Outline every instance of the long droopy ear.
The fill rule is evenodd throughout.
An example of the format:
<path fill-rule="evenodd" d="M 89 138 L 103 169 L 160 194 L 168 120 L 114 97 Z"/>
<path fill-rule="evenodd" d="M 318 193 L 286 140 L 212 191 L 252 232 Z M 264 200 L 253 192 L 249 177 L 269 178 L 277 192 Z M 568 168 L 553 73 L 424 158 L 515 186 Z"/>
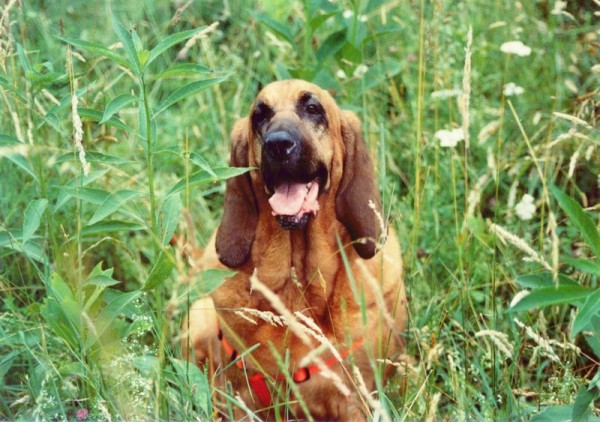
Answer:
<path fill-rule="evenodd" d="M 381 226 L 375 211 L 381 212 L 381 202 L 374 171 L 373 165 L 368 153 L 366 144 L 361 133 L 360 122 L 354 113 L 347 111 L 342 111 L 341 118 L 341 130 L 345 151 L 343 174 L 336 198 L 336 212 L 338 220 L 345 226 L 354 242 L 355 249 L 362 258 L 368 259 L 374 256 L 377 251 L 377 246 L 381 233 Z M 371 200 L 374 205 L 375 210 L 368 205 Z"/>
<path fill-rule="evenodd" d="M 227 180 L 224 202 L 224 213 L 216 237 L 216 249 L 218 257 L 221 263 L 231 268 L 239 267 L 246 262 L 250 255 L 252 245 L 258 220 L 258 205 L 252 189 L 251 179 L 249 173 L 244 174 Z M 241 119 L 236 123 L 232 132 L 232 146 L 230 162 L 231 167 L 248 167 L 248 119 Z"/>

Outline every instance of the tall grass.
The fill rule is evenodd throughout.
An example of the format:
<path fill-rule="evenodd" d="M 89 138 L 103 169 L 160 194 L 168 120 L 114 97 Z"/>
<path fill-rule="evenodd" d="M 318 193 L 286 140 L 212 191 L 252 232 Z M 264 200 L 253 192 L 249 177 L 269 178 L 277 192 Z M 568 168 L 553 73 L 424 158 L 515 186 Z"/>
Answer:
<path fill-rule="evenodd" d="M 411 365 L 396 364 L 404 374 L 377 391 L 377 398 L 392 419 L 471 419 L 583 418 L 598 414 L 600 337 L 598 207 L 600 162 L 598 151 L 598 5 L 596 1 L 550 2 L 305 1 L 287 2 L 201 1 L 174 6 L 161 2 L 131 2 L 126 5 L 57 1 L 41 3 L 7 1 L 0 9 L 0 294 L 0 418 L 5 419 L 205 419 L 215 415 L 211 395 L 220 399 L 230 392 L 215 392 L 204 372 L 179 360 L 180 319 L 192 301 L 217 286 L 226 273 L 197 274 L 181 257 L 186 244 L 203 244 L 219 221 L 224 179 L 238 173 L 226 167 L 229 129 L 236 118 L 246 114 L 259 84 L 286 77 L 304 77 L 332 90 L 339 103 L 358 112 L 377 165 L 387 215 L 402 239 L 411 315 L 407 341 Z M 501 45 L 518 39 L 531 49 L 528 55 L 504 53 Z M 174 232 L 180 233 L 178 243 L 169 245 Z M 243 406 L 232 395 L 229 406 Z"/>

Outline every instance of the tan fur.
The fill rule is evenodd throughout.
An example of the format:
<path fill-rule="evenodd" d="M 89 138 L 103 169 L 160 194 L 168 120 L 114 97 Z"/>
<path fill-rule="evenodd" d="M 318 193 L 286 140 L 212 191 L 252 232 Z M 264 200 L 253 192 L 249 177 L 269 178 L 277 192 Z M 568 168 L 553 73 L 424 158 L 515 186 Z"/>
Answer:
<path fill-rule="evenodd" d="M 388 229 L 387 241 L 373 258 L 364 261 L 358 254 L 348 230 L 338 218 L 340 202 L 335 198 L 344 193 L 340 189 L 345 172 L 350 172 L 354 178 L 351 183 L 360 183 L 363 176 L 373 177 L 373 169 L 350 168 L 352 163 L 348 149 L 353 145 L 363 148 L 359 122 L 354 114 L 340 110 L 330 95 L 314 85 L 303 81 L 291 80 L 268 85 L 257 97 L 274 108 L 277 117 L 292 119 L 311 142 L 314 155 L 328 164 L 329 187 L 319 195 L 320 212 L 303 230 L 291 231 L 282 230 L 272 215 L 260 172 L 250 172 L 251 190 L 258 206 L 258 216 L 248 259 L 236 269 L 238 273 L 229 279 L 209 297 L 194 303 L 182 328 L 190 330 L 183 344 L 192 344 L 193 356 L 184 346 L 184 355 L 202 365 L 210 361 L 219 389 L 224 390 L 224 379 L 228 380 L 249 408 L 260 412 L 264 418 L 274 418 L 274 409 L 262 409 L 247 385 L 246 377 L 260 371 L 272 377 L 282 372 L 271 352 L 273 346 L 283 361 L 289 353 L 289 373 L 302 366 L 300 361 L 320 345 L 315 340 L 310 347 L 287 327 L 274 326 L 254 317 L 256 325 L 234 312 L 243 308 L 272 312 L 274 308 L 265 297 L 250 288 L 253 274 L 276 295 L 291 313 L 298 312 L 313 319 L 331 343 L 341 352 L 347 350 L 360 338 L 363 345 L 341 364 L 332 365 L 329 369 L 338 375 L 351 392 L 350 396 L 344 396 L 334 381 L 320 373 L 296 385 L 313 418 L 352 420 L 365 418 L 369 410 L 358 392 L 350 369 L 354 364 L 360 371 L 370 392 L 376 388 L 371 363 L 381 358 L 394 358 L 404 349 L 401 334 L 405 328 L 407 315 L 399 242 L 392 229 Z M 302 121 L 294 112 L 295 101 L 305 90 L 316 94 L 327 112 L 328 128 L 324 134 Z M 232 131 L 233 151 L 247 151 L 247 165 L 260 167 L 260 144 L 251 131 L 249 118 L 238 120 Z M 239 353 L 258 345 L 245 359 L 247 374 L 234 364 L 224 370 L 229 360 L 216 336 L 216 322 L 217 318 L 228 340 Z M 279 398 L 276 388 L 271 390 L 274 401 L 289 403 L 290 417 L 306 417 L 296 399 L 284 394 L 290 391 L 281 380 L 278 384 L 284 396 Z M 203 269 L 224 268 L 215 249 L 215 236 L 213 236 L 198 263 Z M 378 193 L 374 192 L 372 198 L 353 198 L 340 204 L 356 203 L 365 209 L 368 199 L 378 202 Z M 338 235 L 344 247 L 344 251 L 349 263 L 349 271 L 345 268 L 337 242 Z M 366 311 L 362 310 L 353 291 L 351 278 L 354 282 Z M 390 327 L 381 316 L 387 313 L 392 315 L 394 326 Z M 375 180 L 366 180 L 366 189 L 358 192 L 371 192 Z M 365 221 L 378 221 L 371 215 L 364 215 Z M 328 359 L 332 353 L 325 352 L 321 358 Z M 378 304 L 385 303 L 386 310 L 379 309 Z M 234 191 L 228 183 L 228 192 Z M 369 284 L 365 277 L 371 277 Z"/>

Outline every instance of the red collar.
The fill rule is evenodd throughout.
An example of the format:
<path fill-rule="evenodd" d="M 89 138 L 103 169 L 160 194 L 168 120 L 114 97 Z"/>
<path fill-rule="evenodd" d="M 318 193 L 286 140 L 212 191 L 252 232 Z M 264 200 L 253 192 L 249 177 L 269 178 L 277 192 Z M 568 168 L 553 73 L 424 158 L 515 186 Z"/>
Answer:
<path fill-rule="evenodd" d="M 252 390 L 257 397 L 260 403 L 264 407 L 270 407 L 273 403 L 271 394 L 266 381 L 267 376 L 259 372 L 248 377 L 248 382 Z M 218 338 L 221 342 L 226 353 L 233 362 L 240 368 L 245 370 L 245 365 L 243 359 L 238 359 L 238 353 L 231 345 L 224 336 L 222 331 L 218 325 Z M 292 374 L 293 381 L 298 384 L 308 381 L 312 375 L 317 374 L 321 370 L 318 365 L 315 364 L 300 368 Z M 340 355 L 342 359 L 346 359 L 351 353 L 359 348 L 363 342 L 362 338 L 355 341 L 350 349 L 343 351 Z M 330 367 L 339 362 L 336 357 L 332 357 L 324 361 L 325 367 Z M 281 381 L 286 379 L 285 376 L 278 376 L 273 380 Z"/>

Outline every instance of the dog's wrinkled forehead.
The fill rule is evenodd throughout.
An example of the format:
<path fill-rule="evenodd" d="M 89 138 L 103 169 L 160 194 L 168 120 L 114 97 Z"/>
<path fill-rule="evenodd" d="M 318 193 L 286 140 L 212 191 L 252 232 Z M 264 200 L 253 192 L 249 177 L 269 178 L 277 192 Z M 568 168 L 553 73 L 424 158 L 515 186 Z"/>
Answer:
<path fill-rule="evenodd" d="M 332 121 L 338 121 L 337 105 L 329 93 L 314 84 L 300 80 L 285 80 L 271 83 L 262 89 L 258 95 L 251 111 L 252 121 L 255 131 L 260 124 L 276 116 L 296 118 L 310 121 L 322 127 L 328 127 Z"/>

